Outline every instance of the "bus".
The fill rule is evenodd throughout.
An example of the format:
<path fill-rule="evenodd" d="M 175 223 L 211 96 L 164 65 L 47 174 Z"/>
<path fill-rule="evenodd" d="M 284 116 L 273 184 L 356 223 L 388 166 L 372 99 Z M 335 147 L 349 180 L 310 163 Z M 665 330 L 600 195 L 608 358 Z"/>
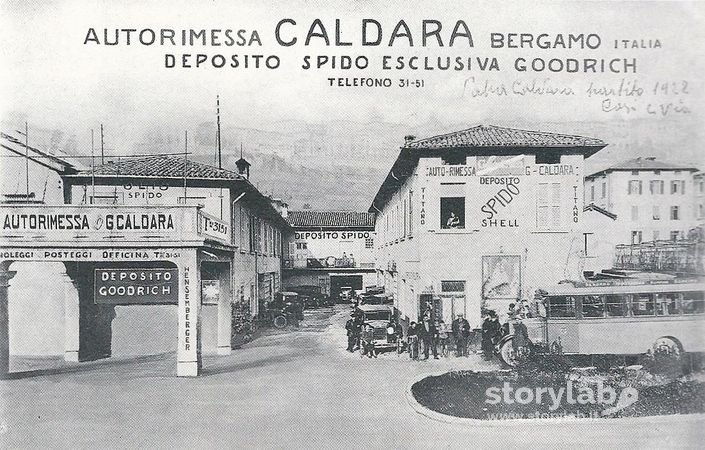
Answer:
<path fill-rule="evenodd" d="M 537 292 L 537 309 L 541 317 L 522 320 L 528 334 L 530 351 L 543 352 L 553 351 L 569 355 L 637 355 L 652 352 L 662 352 L 679 357 L 686 352 L 697 353 L 705 352 L 705 282 L 701 279 L 674 279 L 667 280 L 660 279 L 648 280 L 629 279 L 623 280 L 605 280 L 559 284 Z M 517 351 L 513 342 L 514 336 L 508 333 L 499 343 L 498 354 L 502 362 L 510 366 L 515 365 Z"/>

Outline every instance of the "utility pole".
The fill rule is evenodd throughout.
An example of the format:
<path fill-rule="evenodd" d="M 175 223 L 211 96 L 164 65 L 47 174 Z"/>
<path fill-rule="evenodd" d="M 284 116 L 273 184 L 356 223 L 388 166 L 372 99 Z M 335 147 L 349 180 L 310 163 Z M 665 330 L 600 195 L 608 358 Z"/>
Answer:
<path fill-rule="evenodd" d="M 219 95 L 217 95 L 217 133 L 216 137 L 217 153 L 217 158 L 218 168 L 222 170 L 221 140 L 221 136 L 220 113 L 220 108 Z"/>
<path fill-rule="evenodd" d="M 183 178 L 184 200 L 184 205 L 188 204 L 187 203 L 187 170 L 188 156 L 187 158 L 188 152 L 188 132 L 189 131 L 185 130 L 185 141 L 184 164 Z"/>
<path fill-rule="evenodd" d="M 94 168 L 95 164 L 94 151 L 94 131 L 95 130 L 91 129 L 91 174 L 92 194 L 91 201 L 88 203 L 93 204 L 95 201 L 95 177 Z"/>
<path fill-rule="evenodd" d="M 101 149 L 101 165 L 103 165 L 105 164 L 104 157 L 104 130 L 102 122 L 100 125 L 100 129 Z"/>
<path fill-rule="evenodd" d="M 26 168 L 25 166 L 26 172 L 26 202 L 29 202 L 30 197 L 29 184 L 29 169 L 28 146 L 28 123 L 29 122 L 25 121 L 25 162 Z"/>

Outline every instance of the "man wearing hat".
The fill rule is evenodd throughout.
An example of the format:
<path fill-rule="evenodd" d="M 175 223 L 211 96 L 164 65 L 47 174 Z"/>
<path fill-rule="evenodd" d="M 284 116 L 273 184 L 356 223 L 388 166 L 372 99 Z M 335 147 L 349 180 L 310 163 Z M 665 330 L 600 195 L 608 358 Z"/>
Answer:
<path fill-rule="evenodd" d="M 463 356 L 468 356 L 467 349 L 467 343 L 470 332 L 470 326 L 468 321 L 464 318 L 463 314 L 458 314 L 456 319 L 452 323 L 451 327 L 453 335 L 455 339 L 456 347 L 456 354 L 458 357 Z"/>
<path fill-rule="evenodd" d="M 357 337 L 357 330 L 358 328 L 355 322 L 355 314 L 351 313 L 349 318 L 346 323 L 345 326 L 347 333 L 347 351 L 352 352 L 354 351 L 354 349 Z"/>

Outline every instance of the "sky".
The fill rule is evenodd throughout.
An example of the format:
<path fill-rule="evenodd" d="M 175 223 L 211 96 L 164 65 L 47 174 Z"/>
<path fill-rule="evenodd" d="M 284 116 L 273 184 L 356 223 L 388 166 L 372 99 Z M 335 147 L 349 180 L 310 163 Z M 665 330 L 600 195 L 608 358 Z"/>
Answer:
<path fill-rule="evenodd" d="M 220 94 L 223 114 L 230 125 L 269 130 L 289 121 L 323 124 L 332 121 L 348 120 L 365 123 L 379 121 L 413 125 L 433 119 L 445 124 L 506 123 L 580 121 L 668 121 L 678 124 L 677 132 L 692 133 L 693 147 L 702 148 L 704 118 L 705 8 L 702 3 L 665 2 L 418 2 L 372 1 L 321 2 L 292 0 L 279 2 L 206 1 L 106 2 L 53 1 L 41 2 L 2 1 L 1 13 L 0 118 L 4 127 L 19 127 L 26 119 L 32 126 L 77 134 L 80 149 L 90 148 L 90 129 L 104 123 L 109 125 L 115 145 L 129 147 L 152 128 L 189 129 L 214 119 L 214 98 Z M 256 31 L 262 46 L 163 46 L 120 43 L 114 46 L 84 42 L 91 27 L 102 40 L 103 29 L 242 29 L 249 38 Z M 637 74 L 605 74 L 518 72 L 512 67 L 517 58 L 535 59 L 636 58 Z M 593 34 L 601 37 L 598 49 L 490 48 L 490 33 L 547 33 L 549 40 L 560 34 Z M 182 54 L 277 55 L 281 64 L 276 70 L 231 68 L 164 68 L 167 52 L 179 59 Z M 497 58 L 499 71 L 480 71 L 474 59 L 472 71 L 381 70 L 381 58 L 386 54 L 394 58 L 414 56 L 437 58 Z M 392 46 L 361 46 L 361 22 L 366 18 L 380 22 L 385 44 L 398 21 L 405 20 L 413 34 L 414 48 L 401 38 Z M 305 56 L 367 56 L 368 69 L 302 69 Z M 354 42 L 352 46 L 323 45 L 319 38 L 303 46 L 308 27 L 318 17 L 333 41 L 338 18 L 342 40 Z M 327 78 L 390 77 L 393 88 L 331 87 Z M 421 23 L 425 18 L 441 21 L 443 48 L 434 42 L 421 47 Z M 549 86 L 573 94 L 483 94 L 486 85 L 498 91 L 531 86 Z M 450 33 L 459 19 L 466 23 L 473 37 L 473 47 L 462 36 L 449 48 Z M 299 38 L 291 48 L 278 45 L 273 34 L 277 21 L 294 19 L 283 27 L 282 36 Z M 639 96 L 604 95 L 605 89 L 617 91 L 620 85 L 644 89 Z M 614 49 L 614 40 L 629 39 L 629 49 Z M 652 47 L 659 40 L 659 48 L 631 48 L 633 39 Z M 395 87 L 400 79 L 410 80 L 410 87 Z M 424 87 L 412 86 L 419 79 Z"/>

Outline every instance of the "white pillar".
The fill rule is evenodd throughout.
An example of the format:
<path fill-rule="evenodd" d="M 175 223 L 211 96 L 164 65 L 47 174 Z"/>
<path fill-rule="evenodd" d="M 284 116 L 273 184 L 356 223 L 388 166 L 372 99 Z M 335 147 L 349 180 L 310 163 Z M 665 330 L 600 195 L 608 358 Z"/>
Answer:
<path fill-rule="evenodd" d="M 63 275 L 64 303 L 64 360 L 68 362 L 79 362 L 79 341 L 79 297 L 78 288 L 69 275 L 65 273 Z"/>
<path fill-rule="evenodd" d="M 218 308 L 217 341 L 217 354 L 222 355 L 231 355 L 232 310 L 232 293 L 231 286 L 232 280 L 230 264 L 227 264 L 227 269 L 219 271 L 219 284 L 220 288 Z"/>
<path fill-rule="evenodd" d="M 177 361 L 177 377 L 194 377 L 200 375 L 201 363 L 201 338 L 200 334 L 201 318 L 201 304 L 200 271 L 196 249 L 183 249 L 182 257 L 178 259 L 179 277 L 178 310 L 178 338 Z"/>
<path fill-rule="evenodd" d="M 7 376 L 9 373 L 9 360 L 10 356 L 9 347 L 9 320 L 8 299 L 9 281 L 17 272 L 6 270 L 5 262 L 0 265 L 0 378 Z"/>

